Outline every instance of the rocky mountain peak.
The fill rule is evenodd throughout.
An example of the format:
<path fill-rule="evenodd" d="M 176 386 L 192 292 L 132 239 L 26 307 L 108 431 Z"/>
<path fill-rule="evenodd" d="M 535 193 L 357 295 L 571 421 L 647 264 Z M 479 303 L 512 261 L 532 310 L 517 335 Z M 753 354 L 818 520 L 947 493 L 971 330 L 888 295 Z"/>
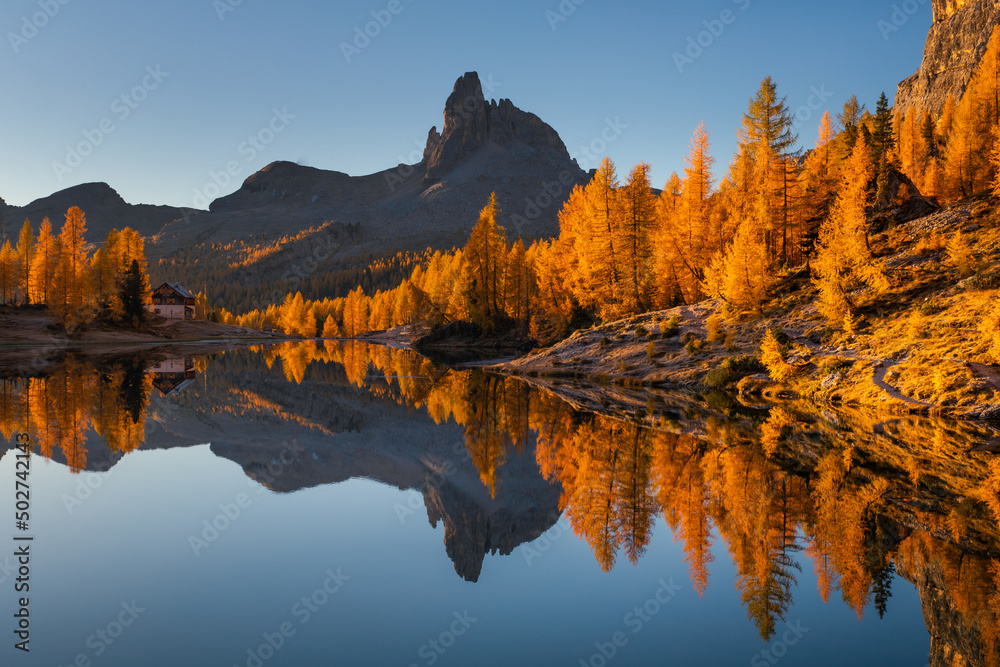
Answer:
<path fill-rule="evenodd" d="M 968 0 L 933 0 L 933 14 L 935 23 L 948 19 L 969 4 Z"/>
<path fill-rule="evenodd" d="M 443 129 L 439 134 L 436 127 L 430 130 L 424 154 L 426 165 L 425 182 L 437 181 L 490 142 L 504 147 L 518 141 L 535 150 L 554 150 L 559 157 L 569 160 L 569 154 L 555 130 L 533 114 L 520 110 L 507 99 L 486 102 L 479 76 L 476 72 L 468 72 L 458 79 L 445 105 Z"/>
<path fill-rule="evenodd" d="M 982 58 L 994 27 L 1000 24 L 1000 0 L 933 0 L 934 21 L 927 38 L 922 65 L 918 72 L 899 84 L 895 104 L 902 112 L 913 106 L 937 115 L 941 113 L 949 95 L 959 99 L 964 92 L 973 70 Z"/>

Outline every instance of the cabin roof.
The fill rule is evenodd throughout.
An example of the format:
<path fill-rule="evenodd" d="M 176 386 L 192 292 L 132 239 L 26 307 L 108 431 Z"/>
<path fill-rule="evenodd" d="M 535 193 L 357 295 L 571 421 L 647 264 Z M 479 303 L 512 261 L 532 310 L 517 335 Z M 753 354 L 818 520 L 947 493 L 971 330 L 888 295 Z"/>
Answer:
<path fill-rule="evenodd" d="M 161 290 L 166 286 L 181 296 L 186 299 L 196 299 L 196 296 L 186 289 L 178 282 L 166 282 L 153 291 L 157 292 Z"/>

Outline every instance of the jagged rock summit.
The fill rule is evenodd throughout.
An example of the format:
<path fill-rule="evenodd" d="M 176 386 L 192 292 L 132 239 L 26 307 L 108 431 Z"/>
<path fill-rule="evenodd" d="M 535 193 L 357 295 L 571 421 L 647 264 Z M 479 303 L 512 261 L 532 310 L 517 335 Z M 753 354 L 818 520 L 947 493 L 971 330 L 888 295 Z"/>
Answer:
<path fill-rule="evenodd" d="M 428 247 L 443 248 L 463 245 L 482 208 L 495 191 L 501 210 L 500 222 L 512 236 L 530 239 L 558 234 L 558 212 L 576 184 L 586 183 L 589 177 L 571 157 L 556 131 L 534 114 L 518 109 L 510 100 L 486 101 L 479 75 L 473 71 L 459 77 L 445 105 L 442 128 L 431 127 L 420 161 L 359 177 L 282 161 L 274 162 L 248 177 L 237 191 L 212 201 L 209 214 L 167 225 L 157 236 L 149 255 L 154 258 L 166 257 L 198 243 L 294 236 L 330 221 L 347 226 L 354 249 L 343 248 L 345 256 L 359 250 L 379 257 L 405 250 L 422 251 Z"/>
<path fill-rule="evenodd" d="M 486 102 L 478 73 L 470 71 L 458 79 L 445 105 L 443 130 L 439 134 L 436 126 L 431 128 L 424 154 L 425 168 L 425 182 L 433 184 L 491 142 L 499 146 L 506 146 L 519 141 L 533 149 L 551 149 L 568 161 L 570 157 L 562 141 L 555 130 L 535 115 L 518 109 L 509 99 Z"/>
<path fill-rule="evenodd" d="M 895 106 L 903 112 L 914 106 L 939 116 L 950 94 L 958 101 L 965 90 L 974 68 L 982 58 L 994 27 L 1000 24 L 1000 0 L 933 0 L 933 24 L 927 38 L 922 65 L 919 71 L 899 84 Z"/>

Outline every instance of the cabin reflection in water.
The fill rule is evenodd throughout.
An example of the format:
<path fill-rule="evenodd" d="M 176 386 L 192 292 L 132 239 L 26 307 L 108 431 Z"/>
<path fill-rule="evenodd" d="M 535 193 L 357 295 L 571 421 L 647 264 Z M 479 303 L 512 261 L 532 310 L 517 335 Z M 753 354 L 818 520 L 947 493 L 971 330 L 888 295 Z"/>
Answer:
<path fill-rule="evenodd" d="M 154 375 L 153 386 L 159 390 L 162 396 L 176 395 L 193 383 L 196 377 L 195 365 L 192 357 L 167 359 L 148 369 L 148 371 Z"/>

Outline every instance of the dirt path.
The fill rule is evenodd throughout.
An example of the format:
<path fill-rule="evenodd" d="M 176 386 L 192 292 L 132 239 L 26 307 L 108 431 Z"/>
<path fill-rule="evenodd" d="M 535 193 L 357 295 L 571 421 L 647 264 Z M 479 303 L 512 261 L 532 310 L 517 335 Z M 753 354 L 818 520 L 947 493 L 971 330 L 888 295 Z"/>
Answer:
<path fill-rule="evenodd" d="M 891 397 L 910 404 L 934 408 L 935 404 L 908 397 L 900 392 L 894 387 L 886 382 L 885 379 L 889 369 L 901 362 L 889 362 L 883 361 L 881 366 L 876 369 L 873 378 L 873 383 Z"/>
<path fill-rule="evenodd" d="M 966 361 L 966 363 L 972 371 L 988 382 L 991 386 L 1000 391 L 1000 373 L 993 367 L 978 363 Z"/>
<path fill-rule="evenodd" d="M 794 341 L 815 352 L 813 356 L 824 356 L 848 358 L 855 360 L 875 362 L 879 364 L 876 368 L 872 378 L 873 383 L 887 395 L 892 398 L 913 405 L 934 408 L 935 404 L 927 402 L 904 395 L 898 389 L 886 382 L 885 378 L 891 368 L 902 362 L 863 356 L 853 350 L 843 349 L 839 351 L 829 351 L 802 337 L 797 337 Z M 1000 376 L 997 376 L 998 382 L 1000 382 Z"/>

